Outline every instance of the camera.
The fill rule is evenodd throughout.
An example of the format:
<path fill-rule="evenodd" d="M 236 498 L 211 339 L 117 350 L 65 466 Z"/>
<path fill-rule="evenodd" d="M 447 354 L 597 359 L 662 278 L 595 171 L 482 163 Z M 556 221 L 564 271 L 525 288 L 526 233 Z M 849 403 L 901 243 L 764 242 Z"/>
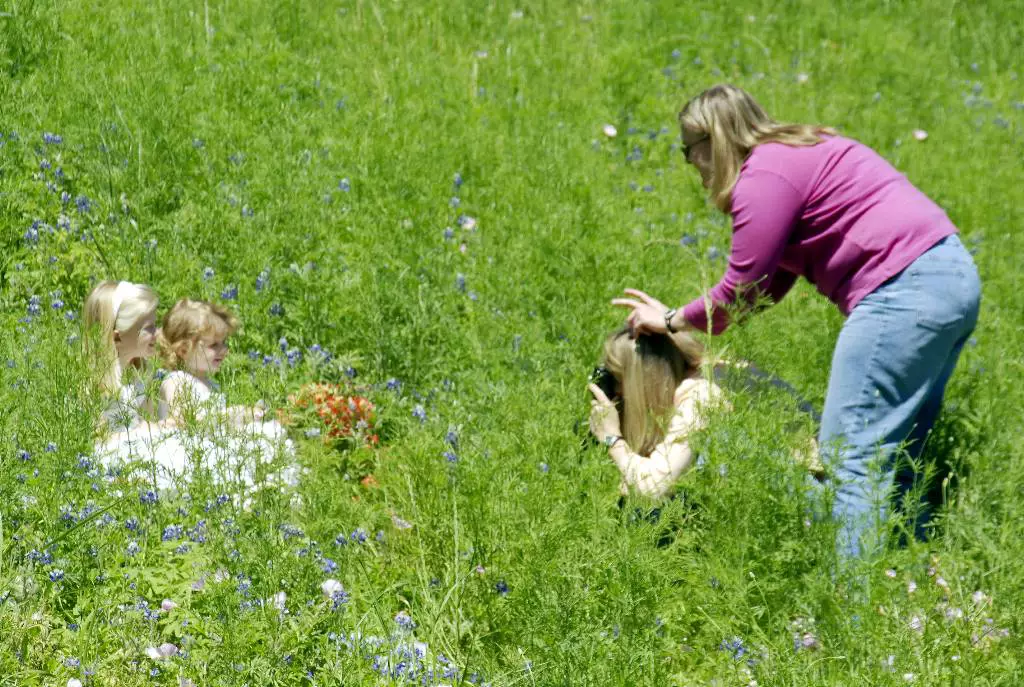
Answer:
<path fill-rule="evenodd" d="M 608 399 L 614 401 L 617 396 L 617 384 L 615 378 L 606 367 L 600 366 L 595 368 L 591 375 L 591 382 L 600 388 Z"/>

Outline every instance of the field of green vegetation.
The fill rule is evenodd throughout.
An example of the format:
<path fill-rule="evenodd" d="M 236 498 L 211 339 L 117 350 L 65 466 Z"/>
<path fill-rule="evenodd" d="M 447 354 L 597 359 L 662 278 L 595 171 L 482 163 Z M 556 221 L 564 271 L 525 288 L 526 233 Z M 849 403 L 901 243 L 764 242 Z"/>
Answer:
<path fill-rule="evenodd" d="M 0 685 L 789 685 L 1024 685 L 1024 321 L 1022 160 L 1024 7 L 1019 0 L 644 2 L 449 2 L 404 0 L 65 2 L 11 0 L 0 6 L 0 562 Z M 608 303 L 626 287 L 642 287 L 667 303 L 682 304 L 718 280 L 729 248 L 729 219 L 714 210 L 680 152 L 675 115 L 689 97 L 722 80 L 748 88 L 777 119 L 829 124 L 875 148 L 946 209 L 975 255 L 984 285 L 981 322 L 951 384 L 923 471 L 951 470 L 936 539 L 891 550 L 837 574 L 829 489 L 815 488 L 789 457 L 801 415 L 784 395 L 737 395 L 696 440 L 703 459 L 655 519 L 643 498 L 618 501 L 618 474 L 603 450 L 585 442 L 586 382 L 605 337 L 624 317 Z M 161 294 L 160 316 L 183 295 L 223 302 L 244 322 L 219 379 L 230 401 L 284 407 L 301 385 L 318 381 L 354 384 L 378 406 L 380 446 L 341 450 L 297 429 L 300 486 L 245 493 L 200 474 L 175 488 L 152 493 L 143 476 L 108 474 L 92 452 L 102 400 L 81 356 L 81 306 L 97 279 L 147 282 Z M 782 303 L 707 343 L 712 352 L 754 360 L 820 406 L 841 314 L 804 282 Z"/>

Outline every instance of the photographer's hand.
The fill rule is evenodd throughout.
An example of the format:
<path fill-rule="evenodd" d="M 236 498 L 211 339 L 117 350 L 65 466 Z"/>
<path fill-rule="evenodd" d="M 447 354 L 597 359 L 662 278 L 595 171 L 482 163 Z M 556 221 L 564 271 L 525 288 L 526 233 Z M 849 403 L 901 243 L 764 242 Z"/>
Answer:
<path fill-rule="evenodd" d="M 588 388 L 594 397 L 591 402 L 590 425 L 590 430 L 597 440 L 603 442 L 607 436 L 621 436 L 621 429 L 618 411 L 614 403 L 608 399 L 604 392 L 596 384 L 589 384 Z"/>

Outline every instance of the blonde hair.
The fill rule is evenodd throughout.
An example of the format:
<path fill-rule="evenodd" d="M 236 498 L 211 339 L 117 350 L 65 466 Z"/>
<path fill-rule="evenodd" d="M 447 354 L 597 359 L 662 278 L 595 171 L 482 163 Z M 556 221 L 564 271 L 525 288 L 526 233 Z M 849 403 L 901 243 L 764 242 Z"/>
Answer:
<path fill-rule="evenodd" d="M 84 343 L 86 354 L 102 367 L 101 386 L 106 392 L 115 392 L 120 388 L 122 371 L 117 355 L 114 335 L 115 331 L 123 332 L 129 330 L 150 314 L 155 314 L 158 304 L 158 296 L 150 286 L 124 281 L 103 281 L 94 288 L 85 301 L 83 309 L 83 322 L 85 330 Z M 139 361 L 131 361 L 137 365 Z"/>
<path fill-rule="evenodd" d="M 733 190 L 738 180 L 742 165 L 752 150 L 762 143 L 775 142 L 793 146 L 813 146 L 824 141 L 822 135 L 836 135 L 836 131 L 829 127 L 814 125 L 780 123 L 772 119 L 748 92 L 728 84 L 719 84 L 706 90 L 686 103 L 678 115 L 681 129 L 695 135 L 704 135 L 710 140 L 712 173 L 709 188 L 712 201 L 724 212 L 730 212 Z"/>
<path fill-rule="evenodd" d="M 603 364 L 622 386 L 618 401 L 624 439 L 640 455 L 649 455 L 665 436 L 668 423 L 675 410 L 675 391 L 681 382 L 695 373 L 703 362 L 703 346 L 688 333 L 642 335 L 635 339 L 630 338 L 629 330 L 625 328 L 611 334 L 605 342 Z"/>
<path fill-rule="evenodd" d="M 239 326 L 238 318 L 226 308 L 214 303 L 180 299 L 165 316 L 158 340 L 161 355 L 167 368 L 180 369 L 197 343 L 204 337 L 217 339 L 226 338 L 235 332 Z"/>

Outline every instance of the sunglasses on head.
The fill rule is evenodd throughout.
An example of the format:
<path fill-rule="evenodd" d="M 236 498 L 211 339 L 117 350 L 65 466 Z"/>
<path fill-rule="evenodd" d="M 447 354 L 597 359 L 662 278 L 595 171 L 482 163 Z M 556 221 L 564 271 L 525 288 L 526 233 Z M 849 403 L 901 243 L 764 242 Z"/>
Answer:
<path fill-rule="evenodd" d="M 707 134 L 691 144 L 682 144 L 682 151 L 687 162 L 690 162 L 691 160 L 692 149 L 699 144 L 704 141 L 710 138 Z"/>

